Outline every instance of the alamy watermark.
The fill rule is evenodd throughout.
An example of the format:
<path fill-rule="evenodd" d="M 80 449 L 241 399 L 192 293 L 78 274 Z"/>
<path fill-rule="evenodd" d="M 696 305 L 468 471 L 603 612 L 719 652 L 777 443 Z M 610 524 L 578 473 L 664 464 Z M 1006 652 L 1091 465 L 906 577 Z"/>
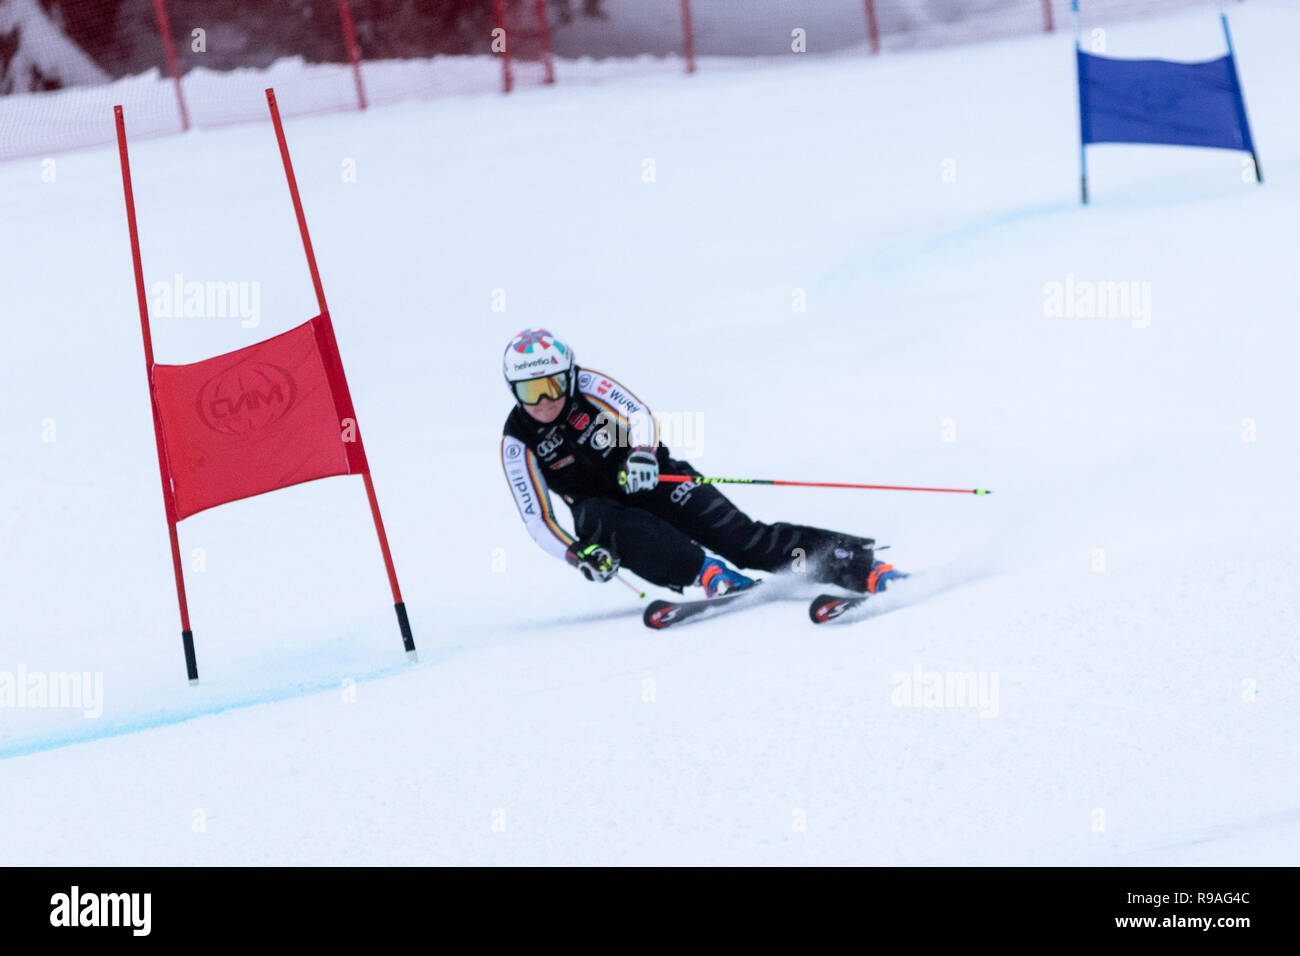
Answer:
<path fill-rule="evenodd" d="M 697 458 L 704 454 L 704 414 L 697 411 L 671 411 L 650 413 L 650 419 L 640 419 L 632 422 L 601 411 L 590 422 L 595 425 L 590 439 L 594 448 L 601 449 L 611 446 L 618 448 L 652 447 L 657 437 L 658 443 L 671 448 L 674 456 Z M 585 427 L 580 419 L 574 425 Z M 581 416 L 581 412 L 575 412 L 574 416 Z"/>
<path fill-rule="evenodd" d="M 0 709 L 81 709 L 85 718 L 96 719 L 103 715 L 103 672 L 59 672 L 29 671 L 21 663 L 16 671 L 0 671 Z"/>
<path fill-rule="evenodd" d="M 160 318 L 239 318 L 242 328 L 256 328 L 260 323 L 260 283 L 255 281 L 187 281 L 181 273 L 176 273 L 170 282 L 155 282 L 150 289 L 150 307 L 152 316 Z"/>
<path fill-rule="evenodd" d="M 1118 318 L 1129 319 L 1133 328 L 1146 328 L 1151 324 L 1152 285 L 1150 281 L 1080 280 L 1072 273 L 1066 275 L 1064 282 L 1050 281 L 1043 285 L 1043 314 L 1049 318 Z"/>
<path fill-rule="evenodd" d="M 918 662 L 911 672 L 895 672 L 891 677 L 891 704 L 896 707 L 923 708 L 978 709 L 980 718 L 997 718 L 999 711 L 999 672 L 926 671 Z"/>
<path fill-rule="evenodd" d="M 51 910 L 49 920 L 51 926 L 66 928 L 89 927 L 114 927 L 127 928 L 137 937 L 151 935 L 152 894 L 148 892 L 97 893 L 83 892 L 78 885 L 72 885 L 68 893 L 56 893 L 50 897 Z"/>

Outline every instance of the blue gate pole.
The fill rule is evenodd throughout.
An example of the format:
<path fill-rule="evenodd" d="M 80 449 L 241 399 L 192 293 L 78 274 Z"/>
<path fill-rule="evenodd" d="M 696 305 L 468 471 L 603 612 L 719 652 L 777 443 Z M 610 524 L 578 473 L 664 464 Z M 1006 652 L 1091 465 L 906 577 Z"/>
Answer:
<path fill-rule="evenodd" d="M 1072 0 L 1071 8 L 1076 50 L 1076 80 L 1080 125 L 1080 139 L 1081 201 L 1083 205 L 1089 204 L 1085 130 L 1086 114 L 1084 98 L 1080 36 L 1079 0 Z"/>
<path fill-rule="evenodd" d="M 1254 165 L 1255 174 L 1257 183 L 1262 185 L 1264 181 L 1260 164 L 1253 140 L 1253 135 L 1250 128 L 1244 101 L 1244 92 L 1237 69 L 1233 44 L 1226 13 L 1221 10 L 1220 16 L 1228 52 L 1229 65 L 1231 67 L 1235 89 L 1238 118 Z"/>

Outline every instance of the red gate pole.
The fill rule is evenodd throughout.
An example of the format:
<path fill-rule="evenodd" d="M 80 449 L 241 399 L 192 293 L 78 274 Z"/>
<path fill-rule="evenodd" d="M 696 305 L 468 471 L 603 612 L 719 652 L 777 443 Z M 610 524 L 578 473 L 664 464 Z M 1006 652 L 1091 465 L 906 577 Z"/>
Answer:
<path fill-rule="evenodd" d="M 268 88 L 265 92 L 277 139 L 284 169 L 322 319 L 332 338 L 332 325 L 314 252 L 310 238 L 274 91 Z M 400 590 L 370 471 L 368 466 L 363 477 L 380 546 L 391 589 L 404 647 L 409 658 L 416 660 L 416 651 L 405 605 Z"/>
<path fill-rule="evenodd" d="M 865 0 L 866 11 L 870 49 L 872 54 L 878 54 L 880 50 L 879 31 L 875 6 L 875 0 Z"/>
<path fill-rule="evenodd" d="M 154 0 L 154 7 L 162 39 L 169 72 L 173 79 L 181 120 L 183 132 L 190 128 L 188 113 L 183 94 L 176 55 L 170 25 L 165 6 L 165 0 Z"/>
<path fill-rule="evenodd" d="M 351 11 L 350 0 L 339 0 L 339 6 L 343 29 L 344 41 L 352 68 L 357 96 L 359 109 L 365 111 L 367 104 L 360 66 L 360 51 L 356 38 L 354 24 Z"/>
<path fill-rule="evenodd" d="M 1054 19 L 1052 7 L 1052 0 L 1042 0 L 1044 23 L 1044 32 L 1049 33 L 1054 32 Z"/>
<path fill-rule="evenodd" d="M 686 72 L 691 75 L 696 71 L 695 50 L 695 40 L 691 4 L 690 0 L 681 0 L 682 20 L 685 58 L 687 62 Z"/>
<path fill-rule="evenodd" d="M 535 0 L 534 7 L 542 48 L 542 55 L 545 72 L 545 83 L 552 85 L 555 81 L 555 76 L 552 51 L 551 36 L 546 0 Z"/>
<path fill-rule="evenodd" d="M 495 28 L 501 31 L 503 43 L 503 48 L 501 52 L 503 93 L 510 93 L 513 87 L 513 76 L 510 57 L 510 50 L 512 41 L 505 23 L 504 0 L 493 0 L 493 8 Z"/>
<path fill-rule="evenodd" d="M 198 676 L 193 636 L 190 624 L 176 524 L 176 510 L 160 416 L 153 385 L 154 360 L 131 177 L 122 106 L 114 106 L 114 112 L 127 217 L 146 368 L 165 510 L 175 577 L 187 674 L 190 684 L 198 684 Z"/>

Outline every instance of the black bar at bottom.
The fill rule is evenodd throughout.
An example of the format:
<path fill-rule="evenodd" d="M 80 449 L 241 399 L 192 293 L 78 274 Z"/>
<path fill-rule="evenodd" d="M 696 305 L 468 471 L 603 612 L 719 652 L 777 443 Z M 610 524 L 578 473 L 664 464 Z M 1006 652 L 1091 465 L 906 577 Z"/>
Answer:
<path fill-rule="evenodd" d="M 828 939 L 838 925 L 846 932 L 862 931 L 862 912 L 903 927 L 923 927 L 926 953 L 966 950 L 977 935 L 994 942 L 1023 941 L 1041 950 L 1043 940 L 1064 938 L 1111 943 L 1128 936 L 1146 951 L 1183 951 L 1193 938 L 1209 938 L 1217 951 L 1270 953 L 1284 949 L 1275 943 L 1294 936 L 1294 870 L 1281 867 L 1127 867 L 1108 869 L 998 867 L 895 867 L 874 885 L 861 911 L 829 911 L 810 932 Z M 348 843 L 322 844 L 268 828 L 280 849 L 262 855 L 255 849 L 227 851 L 220 860 L 237 864 L 240 855 L 262 865 L 206 866 L 196 850 L 186 867 L 101 865 L 106 861 L 86 848 L 65 851 L 94 858 L 94 866 L 6 868 L 13 876 L 0 897 L 0 926 L 10 952 L 36 952 L 13 945 L 43 941 L 69 935 L 71 907 L 56 898 L 108 893 L 149 893 L 149 936 L 184 947 L 198 932 L 225 948 L 248 948 L 260 923 L 293 917 L 293 937 L 309 943 L 373 942 L 373 927 L 391 919 L 393 901 L 409 890 L 407 869 L 352 866 Z M 389 834 L 393 842 L 373 845 L 377 863 L 387 858 L 424 865 L 446 863 L 439 837 L 464 823 L 451 817 L 419 839 Z M 631 863 L 727 864 L 737 859 L 770 863 L 771 848 L 752 844 L 710 857 L 703 849 L 662 850 L 647 842 L 632 855 Z M 98 928 L 78 918 L 81 939 L 134 938 L 133 923 L 143 923 L 143 895 L 116 908 L 120 925 L 105 925 L 108 908 L 100 908 Z M 495 901 L 466 882 L 444 894 L 467 919 L 492 918 Z M 613 838 L 584 833 L 583 858 L 596 866 L 629 861 L 626 849 Z M 625 899 L 593 869 L 573 874 L 575 882 L 590 880 L 588 898 L 615 907 Z M 732 874 L 732 883 L 761 893 L 782 871 L 743 867 Z M 802 872 L 787 871 L 791 897 L 817 907 L 825 898 Z M 520 901 L 521 926 L 554 912 L 554 897 L 535 893 Z M 472 845 L 457 862 L 474 866 L 500 862 L 498 852 L 481 843 Z M 512 863 L 556 863 L 543 847 L 512 847 Z M 689 926 L 690 913 L 709 914 L 708 903 L 689 900 L 667 919 L 672 926 Z M 322 900 L 345 899 L 355 919 L 337 923 L 321 911 Z M 338 867 L 265 865 L 287 861 L 300 853 Z M 148 847 L 121 845 L 117 854 L 133 862 L 147 859 Z M 672 820 L 654 821 L 663 833 Z M 748 931 L 731 927 L 731 937 Z"/>

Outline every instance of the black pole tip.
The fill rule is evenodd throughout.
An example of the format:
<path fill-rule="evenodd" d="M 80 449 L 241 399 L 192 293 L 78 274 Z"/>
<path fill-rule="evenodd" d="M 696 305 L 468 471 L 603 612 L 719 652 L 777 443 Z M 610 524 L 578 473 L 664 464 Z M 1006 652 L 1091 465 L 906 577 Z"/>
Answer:
<path fill-rule="evenodd" d="M 409 657 L 413 660 L 416 650 L 406 608 L 404 602 L 396 602 L 394 606 L 399 623 L 399 627 L 403 641 L 404 649 Z"/>
<path fill-rule="evenodd" d="M 192 631 L 187 629 L 182 631 L 182 639 L 188 680 L 191 685 L 198 685 L 198 676 L 195 648 Z"/>

